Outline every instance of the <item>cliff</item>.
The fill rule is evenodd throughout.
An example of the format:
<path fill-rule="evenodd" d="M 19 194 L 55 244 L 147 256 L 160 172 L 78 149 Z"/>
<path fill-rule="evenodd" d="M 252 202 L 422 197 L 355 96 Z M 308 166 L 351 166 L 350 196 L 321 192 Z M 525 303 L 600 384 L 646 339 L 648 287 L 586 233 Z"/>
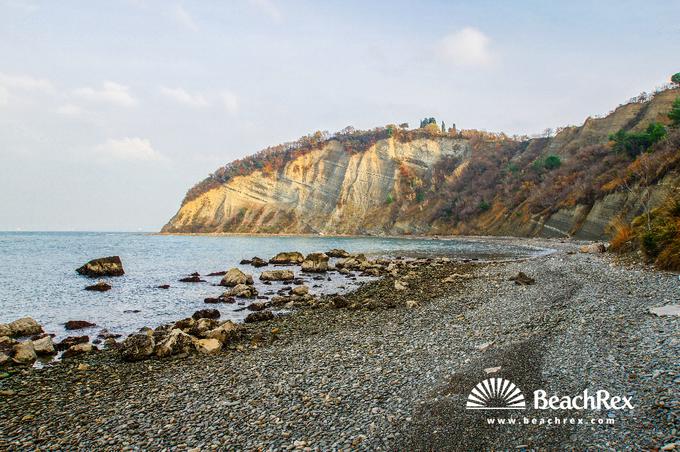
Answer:
<path fill-rule="evenodd" d="M 606 237 L 614 219 L 628 220 L 641 212 L 645 205 L 659 202 L 669 190 L 677 190 L 679 184 L 677 135 L 674 131 L 653 149 L 659 148 L 652 159 L 643 155 L 633 158 L 614 152 L 608 137 L 619 130 L 642 131 L 652 122 L 669 123 L 666 115 L 680 90 L 668 88 L 647 99 L 622 105 L 604 118 L 588 118 L 582 126 L 563 128 L 554 137 L 521 140 L 473 131 L 443 132 L 434 129 L 409 131 L 390 126 L 374 131 L 317 139 L 301 148 L 274 149 L 260 159 L 255 157 L 228 165 L 192 189 L 177 213 L 164 227 L 162 232 L 318 233 L 331 234 L 491 234 L 534 236 L 572 236 L 591 239 Z M 646 174 L 631 170 L 636 163 L 645 159 Z M 545 159 L 549 156 L 559 164 L 553 166 Z"/>

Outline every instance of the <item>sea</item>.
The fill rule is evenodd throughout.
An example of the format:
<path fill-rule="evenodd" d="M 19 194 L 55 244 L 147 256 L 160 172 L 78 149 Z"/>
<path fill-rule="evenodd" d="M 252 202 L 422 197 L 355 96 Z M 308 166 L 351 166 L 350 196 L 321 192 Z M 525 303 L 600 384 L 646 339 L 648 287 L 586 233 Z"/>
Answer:
<path fill-rule="evenodd" d="M 233 304 L 205 304 L 203 299 L 220 295 L 226 289 L 217 285 L 222 277 L 202 276 L 206 283 L 185 283 L 178 280 L 196 271 L 202 275 L 237 267 L 254 276 L 256 286 L 261 295 L 279 289 L 281 284 L 263 285 L 258 278 L 260 272 L 267 269 L 238 264 L 242 259 L 257 256 L 267 260 L 282 251 L 299 251 L 303 254 L 340 248 L 352 253 L 365 253 L 369 258 L 402 256 L 407 257 L 445 256 L 455 259 L 498 259 L 530 256 L 545 252 L 541 248 L 508 244 L 501 241 L 466 238 L 457 239 L 299 236 L 163 235 L 143 233 L 99 232 L 0 232 L 0 324 L 27 316 L 34 318 L 58 340 L 69 335 L 87 334 L 94 338 L 101 329 L 125 335 L 146 326 L 153 327 L 187 317 L 198 309 L 215 308 L 220 310 L 221 318 L 241 321 L 250 312 L 244 308 L 249 301 Z M 126 275 L 119 277 L 101 278 L 113 286 L 108 292 L 85 291 L 84 287 L 98 281 L 77 274 L 75 269 L 91 259 L 114 255 L 121 256 Z M 355 280 L 331 271 L 321 282 L 301 273 L 299 267 L 289 267 L 303 278 L 313 294 L 342 293 L 353 289 L 373 278 L 357 276 Z M 69 320 L 85 320 L 98 325 L 85 330 L 66 332 L 63 324 Z M 163 284 L 170 284 L 170 289 L 158 289 Z"/>

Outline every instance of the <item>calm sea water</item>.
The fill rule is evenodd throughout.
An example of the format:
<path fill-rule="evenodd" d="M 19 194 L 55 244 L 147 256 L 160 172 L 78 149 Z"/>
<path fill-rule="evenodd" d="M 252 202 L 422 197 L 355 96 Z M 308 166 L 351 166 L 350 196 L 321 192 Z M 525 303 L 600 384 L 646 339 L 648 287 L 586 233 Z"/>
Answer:
<path fill-rule="evenodd" d="M 193 272 L 204 274 L 236 267 L 253 274 L 260 294 L 280 288 L 279 282 L 269 286 L 261 285 L 257 279 L 261 269 L 237 265 L 241 259 L 257 256 L 267 259 L 282 251 L 299 251 L 303 253 L 341 248 L 353 253 L 362 252 L 372 256 L 430 256 L 439 255 L 481 258 L 529 255 L 540 251 L 530 247 L 506 246 L 474 240 L 426 240 L 382 238 L 280 237 L 207 236 L 166 236 L 133 233 L 0 232 L 0 322 L 5 323 L 24 316 L 32 316 L 59 339 L 68 335 L 62 325 L 69 320 L 86 320 L 97 324 L 96 328 L 73 333 L 94 335 L 104 327 L 112 332 L 130 333 L 144 326 L 155 326 L 189 316 L 196 310 L 208 307 L 220 309 L 223 318 L 241 320 L 249 311 L 238 310 L 244 306 L 223 304 L 206 305 L 202 299 L 220 295 L 225 288 L 215 286 L 221 277 L 204 277 L 209 283 L 180 283 L 179 279 Z M 75 269 L 90 259 L 110 255 L 120 255 L 127 275 L 114 278 L 105 278 L 113 286 L 112 290 L 102 293 L 83 291 L 84 287 L 96 281 L 76 274 Z M 321 283 L 322 287 L 312 288 L 312 293 L 332 293 L 350 290 L 368 278 L 358 278 L 355 282 L 332 272 L 332 281 L 314 281 L 305 275 L 308 286 Z M 156 288 L 162 284 L 170 284 L 172 288 L 165 290 Z"/>

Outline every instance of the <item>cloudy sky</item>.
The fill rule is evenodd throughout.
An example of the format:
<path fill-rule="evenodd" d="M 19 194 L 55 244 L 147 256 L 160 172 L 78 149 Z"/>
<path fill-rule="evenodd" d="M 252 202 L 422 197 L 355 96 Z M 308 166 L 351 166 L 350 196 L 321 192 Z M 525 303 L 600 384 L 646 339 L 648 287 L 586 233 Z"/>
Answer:
<path fill-rule="evenodd" d="M 186 190 L 219 166 L 271 144 L 288 141 L 315 130 L 338 130 L 348 125 L 365 128 L 434 116 L 458 127 L 531 134 L 549 127 L 581 123 L 589 114 L 603 114 L 630 97 L 661 84 L 680 69 L 680 2 L 660 1 L 546 1 L 322 1 L 246 0 L 202 1 L 142 0 L 76 1 L 0 0 L 0 230 L 157 230 L 175 213 Z"/>

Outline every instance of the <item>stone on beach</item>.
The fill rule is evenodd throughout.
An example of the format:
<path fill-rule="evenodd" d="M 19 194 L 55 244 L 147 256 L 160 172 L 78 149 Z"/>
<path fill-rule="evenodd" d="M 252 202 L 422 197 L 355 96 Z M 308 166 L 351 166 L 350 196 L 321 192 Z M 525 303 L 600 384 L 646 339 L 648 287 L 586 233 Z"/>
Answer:
<path fill-rule="evenodd" d="M 220 312 L 216 309 L 203 309 L 197 311 L 192 314 L 192 318 L 195 320 L 204 319 L 216 319 L 220 317 Z"/>
<path fill-rule="evenodd" d="M 259 279 L 263 281 L 291 281 L 295 278 L 294 273 L 290 270 L 269 270 L 264 272 L 260 275 Z"/>
<path fill-rule="evenodd" d="M 579 247 L 579 252 L 583 253 L 592 254 L 604 253 L 607 249 L 606 245 L 602 243 L 592 243 L 594 244 L 583 245 Z"/>
<path fill-rule="evenodd" d="M 43 333 L 43 329 L 39 323 L 30 317 L 23 317 L 7 324 L 0 324 L 0 336 L 19 337 L 31 336 Z"/>
<path fill-rule="evenodd" d="M 535 284 L 535 279 L 530 277 L 523 272 L 519 271 L 518 274 L 508 279 L 511 281 L 514 281 L 516 285 L 531 285 Z"/>
<path fill-rule="evenodd" d="M 222 344 L 216 339 L 209 338 L 207 339 L 200 339 L 195 342 L 195 346 L 196 350 L 200 353 L 207 354 L 214 354 L 219 352 L 222 346 Z"/>
<path fill-rule="evenodd" d="M 325 272 L 329 269 L 328 265 L 329 257 L 324 253 L 309 253 L 306 257 L 302 263 L 301 268 L 303 272 Z"/>
<path fill-rule="evenodd" d="M 179 354 L 188 353 L 192 350 L 193 344 L 193 339 L 191 336 L 179 329 L 172 329 L 166 337 L 156 345 L 155 350 L 156 357 L 165 357 Z"/>
<path fill-rule="evenodd" d="M 350 256 L 350 253 L 349 253 L 343 249 L 339 249 L 335 248 L 326 252 L 325 254 L 330 257 L 337 258 L 346 258 Z"/>
<path fill-rule="evenodd" d="M 219 341 L 223 344 L 227 344 L 237 339 L 240 333 L 240 326 L 231 321 L 227 321 L 217 327 L 205 333 L 205 338 L 215 339 Z"/>
<path fill-rule="evenodd" d="M 222 286 L 232 287 L 243 284 L 248 285 L 253 285 L 253 278 L 251 274 L 246 274 L 237 268 L 232 268 L 225 274 L 220 283 L 221 287 Z"/>
<path fill-rule="evenodd" d="M 120 257 L 118 256 L 112 256 L 94 259 L 75 270 L 80 274 L 89 277 L 96 278 L 94 277 L 113 276 L 121 276 L 125 274 Z"/>
<path fill-rule="evenodd" d="M 258 295 L 258 291 L 254 286 L 243 284 L 239 284 L 224 294 L 220 297 L 226 300 L 232 297 L 247 298 L 254 298 Z"/>
<path fill-rule="evenodd" d="M 45 336 L 41 338 L 33 341 L 33 346 L 36 354 L 40 356 L 47 356 L 52 355 L 57 353 L 53 342 L 51 336 Z"/>
<path fill-rule="evenodd" d="M 304 256 L 299 252 L 295 251 L 293 252 L 283 252 L 279 253 L 275 256 L 269 260 L 269 263 L 274 264 L 301 264 L 304 260 Z"/>
<path fill-rule="evenodd" d="M 300 285 L 295 287 L 290 290 L 291 294 L 300 296 L 305 295 L 309 293 L 309 289 L 308 287 L 304 285 Z"/>
<path fill-rule="evenodd" d="M 121 355 L 123 360 L 133 362 L 145 359 L 153 354 L 155 346 L 153 335 L 141 333 L 137 333 L 130 336 L 124 340 L 121 346 Z"/>
<path fill-rule="evenodd" d="M 88 343 L 80 343 L 82 344 L 77 344 L 70 347 L 62 354 L 62 358 L 67 358 L 84 354 L 93 352 L 96 348 L 92 344 Z"/>
<path fill-rule="evenodd" d="M 37 356 L 33 344 L 33 342 L 29 340 L 30 341 L 20 342 L 13 346 L 11 354 L 11 358 L 14 363 L 20 365 L 29 365 L 33 363 L 37 358 Z"/>
<path fill-rule="evenodd" d="M 263 311 L 253 312 L 248 315 L 243 322 L 248 323 L 253 323 L 262 321 L 273 320 L 274 316 L 273 312 L 269 310 L 265 310 Z"/>
<path fill-rule="evenodd" d="M 89 342 L 89 336 L 86 335 L 82 336 L 70 336 L 64 339 L 60 342 L 55 345 L 56 350 L 61 351 L 66 350 L 72 346 L 77 344 Z"/>

